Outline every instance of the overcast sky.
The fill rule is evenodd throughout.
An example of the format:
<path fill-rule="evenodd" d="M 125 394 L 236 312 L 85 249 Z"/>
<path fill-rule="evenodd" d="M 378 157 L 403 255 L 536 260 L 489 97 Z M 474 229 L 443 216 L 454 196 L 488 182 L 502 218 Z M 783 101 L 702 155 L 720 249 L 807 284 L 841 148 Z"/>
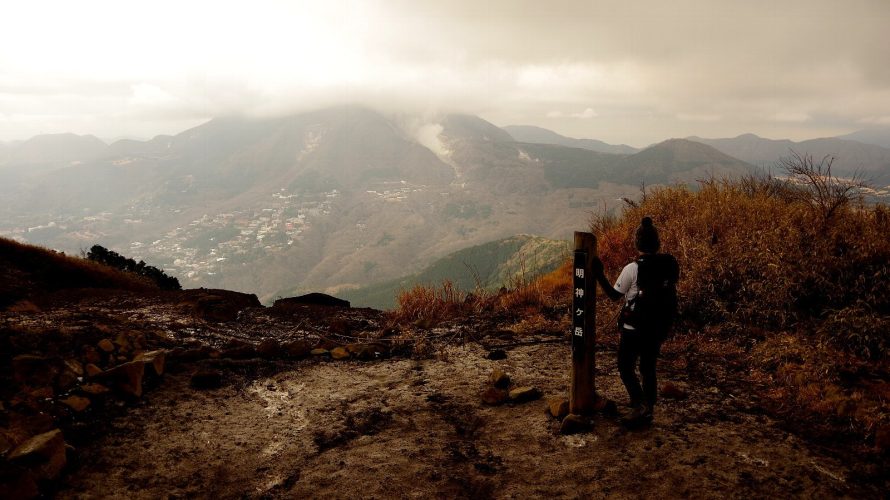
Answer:
<path fill-rule="evenodd" d="M 835 135 L 890 121 L 890 0 L 605 1 L 477 0 L 286 1 L 164 0 L 62 1 L 10 0 L 3 3 L 0 36 L 0 140 L 19 140 L 41 133 L 72 132 L 106 138 L 176 133 L 218 115 L 237 113 L 264 115 L 293 112 L 339 103 L 363 103 L 383 109 L 426 113 L 458 111 L 478 114 L 498 125 L 533 124 L 568 135 L 640 146 L 672 137 L 723 137 L 752 132 L 766 137 L 800 139 Z"/>

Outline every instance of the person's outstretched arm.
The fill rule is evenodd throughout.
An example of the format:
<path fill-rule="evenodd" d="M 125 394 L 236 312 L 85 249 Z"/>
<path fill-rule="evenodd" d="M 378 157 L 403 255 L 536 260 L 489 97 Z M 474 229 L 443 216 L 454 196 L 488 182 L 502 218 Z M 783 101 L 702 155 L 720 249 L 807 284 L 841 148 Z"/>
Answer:
<path fill-rule="evenodd" d="M 594 255 L 592 265 L 592 269 L 595 278 L 600 285 L 607 297 L 613 301 L 617 301 L 624 297 L 624 294 L 614 288 L 607 278 L 604 273 L 604 267 L 601 260 Z"/>

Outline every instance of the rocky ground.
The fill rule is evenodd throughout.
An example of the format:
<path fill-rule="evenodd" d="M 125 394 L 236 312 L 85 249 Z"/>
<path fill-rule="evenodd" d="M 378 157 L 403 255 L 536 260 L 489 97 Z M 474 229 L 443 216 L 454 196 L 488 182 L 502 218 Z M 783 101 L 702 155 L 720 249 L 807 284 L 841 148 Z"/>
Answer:
<path fill-rule="evenodd" d="M 0 396 L 0 446 L 3 457 L 0 496 L 54 495 L 61 498 L 402 497 L 719 497 L 882 497 L 888 486 L 881 475 L 886 458 L 813 440 L 790 422 L 776 419 L 760 405 L 756 388 L 746 384 L 740 363 L 701 351 L 668 345 L 661 366 L 665 392 L 651 428 L 627 430 L 615 415 L 597 415 L 589 432 L 562 436 L 559 421 L 548 413 L 549 403 L 567 396 L 569 345 L 558 332 L 514 339 L 495 324 L 473 320 L 432 329 L 395 327 L 378 311 L 317 307 L 255 308 L 249 297 L 207 290 L 145 295 L 112 292 L 78 293 L 37 304 L 20 304 L 0 316 L 5 351 L 11 358 L 0 375 L 8 382 Z M 606 397 L 621 403 L 626 399 L 615 369 L 615 352 L 606 344 L 598 355 L 597 389 Z M 535 388 L 517 399 L 491 398 L 491 374 L 500 371 L 510 377 L 509 388 Z M 41 381 L 32 366 L 50 367 L 51 378 Z"/>

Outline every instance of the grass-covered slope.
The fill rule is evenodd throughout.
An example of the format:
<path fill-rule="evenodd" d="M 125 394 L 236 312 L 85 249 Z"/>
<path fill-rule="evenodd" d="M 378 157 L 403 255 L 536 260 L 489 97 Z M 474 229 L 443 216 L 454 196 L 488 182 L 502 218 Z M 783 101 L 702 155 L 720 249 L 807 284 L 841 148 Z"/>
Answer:
<path fill-rule="evenodd" d="M 20 300 L 41 294 L 65 289 L 88 288 L 107 288 L 133 290 L 144 290 L 157 289 L 154 285 L 146 279 L 83 259 L 73 257 L 37 246 L 24 244 L 5 238 L 0 238 L 0 309 L 8 306 Z"/>
<path fill-rule="evenodd" d="M 551 272 L 563 262 L 568 250 L 566 242 L 527 235 L 519 235 L 461 250 L 438 260 L 419 273 L 402 278 L 339 294 L 356 306 L 365 306 L 387 309 L 395 307 L 398 292 L 420 285 L 436 284 L 448 280 L 458 289 L 470 292 L 478 289 L 495 290 L 503 286 L 509 287 L 517 281 L 531 279 L 542 274 Z"/>

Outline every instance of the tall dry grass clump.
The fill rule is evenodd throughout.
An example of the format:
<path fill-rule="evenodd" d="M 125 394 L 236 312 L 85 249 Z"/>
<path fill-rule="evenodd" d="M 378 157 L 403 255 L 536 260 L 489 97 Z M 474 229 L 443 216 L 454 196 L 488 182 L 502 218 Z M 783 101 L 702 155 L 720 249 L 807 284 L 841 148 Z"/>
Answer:
<path fill-rule="evenodd" d="M 753 327 L 769 330 L 788 329 L 815 322 L 820 332 L 854 353 L 871 357 L 882 356 L 889 342 L 886 326 L 890 324 L 890 227 L 884 206 L 865 206 L 849 193 L 829 211 L 810 193 L 808 185 L 791 180 L 752 176 L 737 181 L 707 180 L 695 191 L 683 186 L 654 189 L 638 203 L 630 204 L 621 216 L 596 217 L 591 226 L 598 233 L 601 258 L 613 274 L 636 256 L 631 236 L 642 215 L 651 216 L 661 232 L 663 251 L 674 254 L 682 266 L 679 286 L 681 319 L 692 326 L 716 324 L 731 332 Z M 880 336 L 874 327 L 883 325 L 885 334 Z"/>
<path fill-rule="evenodd" d="M 738 180 L 706 180 L 695 190 L 682 186 L 659 188 L 645 194 L 639 202 L 629 202 L 623 214 L 595 216 L 590 226 L 598 236 L 599 253 L 611 278 L 636 256 L 632 235 L 643 215 L 652 217 L 662 236 L 662 251 L 673 254 L 681 265 L 679 331 L 707 333 L 704 337 L 686 336 L 682 342 L 694 343 L 715 337 L 745 347 L 749 380 L 765 389 L 762 395 L 767 406 L 791 419 L 808 422 L 808 428 L 829 437 L 849 434 L 872 444 L 877 434 L 890 428 L 890 403 L 886 398 L 890 340 L 890 212 L 885 205 L 865 205 L 854 189 L 806 157 L 796 156 L 797 169 L 788 169 L 789 177 L 752 176 Z M 600 318 L 615 310 L 616 305 L 599 302 Z"/>

